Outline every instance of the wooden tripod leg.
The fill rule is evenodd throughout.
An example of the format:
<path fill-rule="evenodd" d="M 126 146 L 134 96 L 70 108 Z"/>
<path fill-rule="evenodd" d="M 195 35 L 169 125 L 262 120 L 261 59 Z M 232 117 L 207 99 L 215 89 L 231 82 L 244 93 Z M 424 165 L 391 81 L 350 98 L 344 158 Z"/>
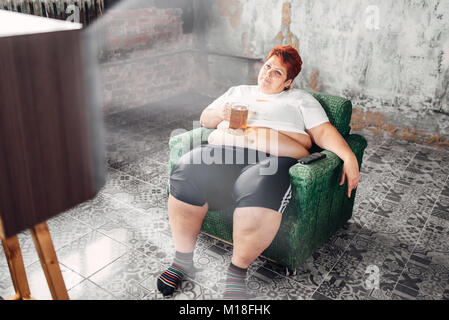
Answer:
<path fill-rule="evenodd" d="M 51 293 L 54 300 L 68 300 L 69 298 L 56 255 L 47 224 L 48 223 L 44 222 L 34 226 L 30 229 L 36 249 L 38 253 L 47 281 Z"/>
<path fill-rule="evenodd" d="M 15 235 L 5 239 L 2 235 L 1 239 L 7 261 L 11 276 L 15 291 L 15 296 L 8 299 L 15 300 L 28 300 L 32 299 L 30 295 L 30 291 L 28 283 L 25 269 L 18 239 L 16 235 Z"/>

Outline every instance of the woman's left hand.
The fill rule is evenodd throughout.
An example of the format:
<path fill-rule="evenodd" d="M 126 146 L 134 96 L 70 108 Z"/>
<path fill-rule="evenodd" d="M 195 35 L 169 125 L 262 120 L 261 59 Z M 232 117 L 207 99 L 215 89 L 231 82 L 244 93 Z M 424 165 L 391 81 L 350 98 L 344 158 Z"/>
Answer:
<path fill-rule="evenodd" d="M 352 190 L 356 188 L 358 184 L 359 180 L 359 168 L 357 159 L 354 154 L 354 156 L 344 162 L 343 170 L 342 175 L 340 182 L 340 186 L 344 184 L 346 179 L 347 180 L 348 186 L 348 198 L 350 198 Z"/>

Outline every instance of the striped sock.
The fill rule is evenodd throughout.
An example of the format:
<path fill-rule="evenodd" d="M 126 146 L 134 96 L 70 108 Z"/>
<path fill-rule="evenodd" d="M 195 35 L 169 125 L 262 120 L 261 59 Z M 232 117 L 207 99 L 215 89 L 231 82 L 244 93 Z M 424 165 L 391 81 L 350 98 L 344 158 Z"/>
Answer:
<path fill-rule="evenodd" d="M 189 253 L 183 253 L 176 251 L 173 263 L 167 270 L 158 277 L 157 282 L 157 286 L 159 291 L 165 296 L 172 295 L 186 274 L 193 271 L 193 252 Z"/>
<path fill-rule="evenodd" d="M 246 290 L 246 281 L 245 283 L 246 277 L 247 269 L 243 269 L 236 266 L 231 263 L 228 269 L 227 274 L 225 289 L 224 293 L 223 298 L 227 300 L 229 299 L 238 300 L 243 299 L 247 299 L 248 297 Z"/>

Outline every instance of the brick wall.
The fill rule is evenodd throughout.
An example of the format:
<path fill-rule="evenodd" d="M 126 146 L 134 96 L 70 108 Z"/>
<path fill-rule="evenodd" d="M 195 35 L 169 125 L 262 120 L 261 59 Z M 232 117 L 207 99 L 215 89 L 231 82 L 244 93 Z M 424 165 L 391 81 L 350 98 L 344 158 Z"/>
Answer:
<path fill-rule="evenodd" d="M 151 103 L 190 90 L 195 83 L 194 74 L 195 62 L 193 50 L 193 33 L 184 34 L 182 27 L 182 10 L 175 8 L 158 8 L 116 9 L 112 8 L 103 16 L 97 28 L 97 37 L 100 43 L 99 55 L 102 97 L 104 114 L 110 114 Z"/>
<path fill-rule="evenodd" d="M 88 25 L 97 19 L 97 17 L 101 16 L 104 10 L 104 0 L 0 0 L 0 9 L 41 16 L 55 19 L 64 20 L 81 23 L 85 26 Z M 75 14 L 75 6 L 77 11 Z"/>

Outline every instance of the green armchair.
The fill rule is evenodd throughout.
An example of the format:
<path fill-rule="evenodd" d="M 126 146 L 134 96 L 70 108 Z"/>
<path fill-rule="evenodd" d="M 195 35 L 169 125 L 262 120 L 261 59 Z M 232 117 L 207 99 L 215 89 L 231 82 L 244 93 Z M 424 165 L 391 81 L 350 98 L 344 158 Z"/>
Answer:
<path fill-rule="evenodd" d="M 278 263 L 293 271 L 298 267 L 319 248 L 341 227 L 351 218 L 356 190 L 352 192 L 351 198 L 347 198 L 347 184 L 339 186 L 343 163 L 339 157 L 330 151 L 320 149 L 317 145 L 313 145 L 311 152 L 320 151 L 325 153 L 327 157 L 308 165 L 296 164 L 289 169 L 293 191 L 291 200 L 283 214 L 282 222 L 278 233 L 270 246 L 263 252 L 262 256 Z M 346 99 L 326 94 L 309 91 L 321 104 L 325 110 L 330 121 L 345 139 L 356 156 L 361 167 L 362 157 L 368 141 L 362 136 L 357 134 L 350 134 L 350 122 L 352 111 L 352 102 Z M 191 131 L 171 137 L 169 142 L 170 152 L 170 172 L 182 155 L 200 144 L 207 143 L 207 138 L 214 129 L 197 128 Z M 202 232 L 213 237 L 232 244 L 233 216 L 234 207 L 223 210 L 208 212 L 202 226 Z"/>

